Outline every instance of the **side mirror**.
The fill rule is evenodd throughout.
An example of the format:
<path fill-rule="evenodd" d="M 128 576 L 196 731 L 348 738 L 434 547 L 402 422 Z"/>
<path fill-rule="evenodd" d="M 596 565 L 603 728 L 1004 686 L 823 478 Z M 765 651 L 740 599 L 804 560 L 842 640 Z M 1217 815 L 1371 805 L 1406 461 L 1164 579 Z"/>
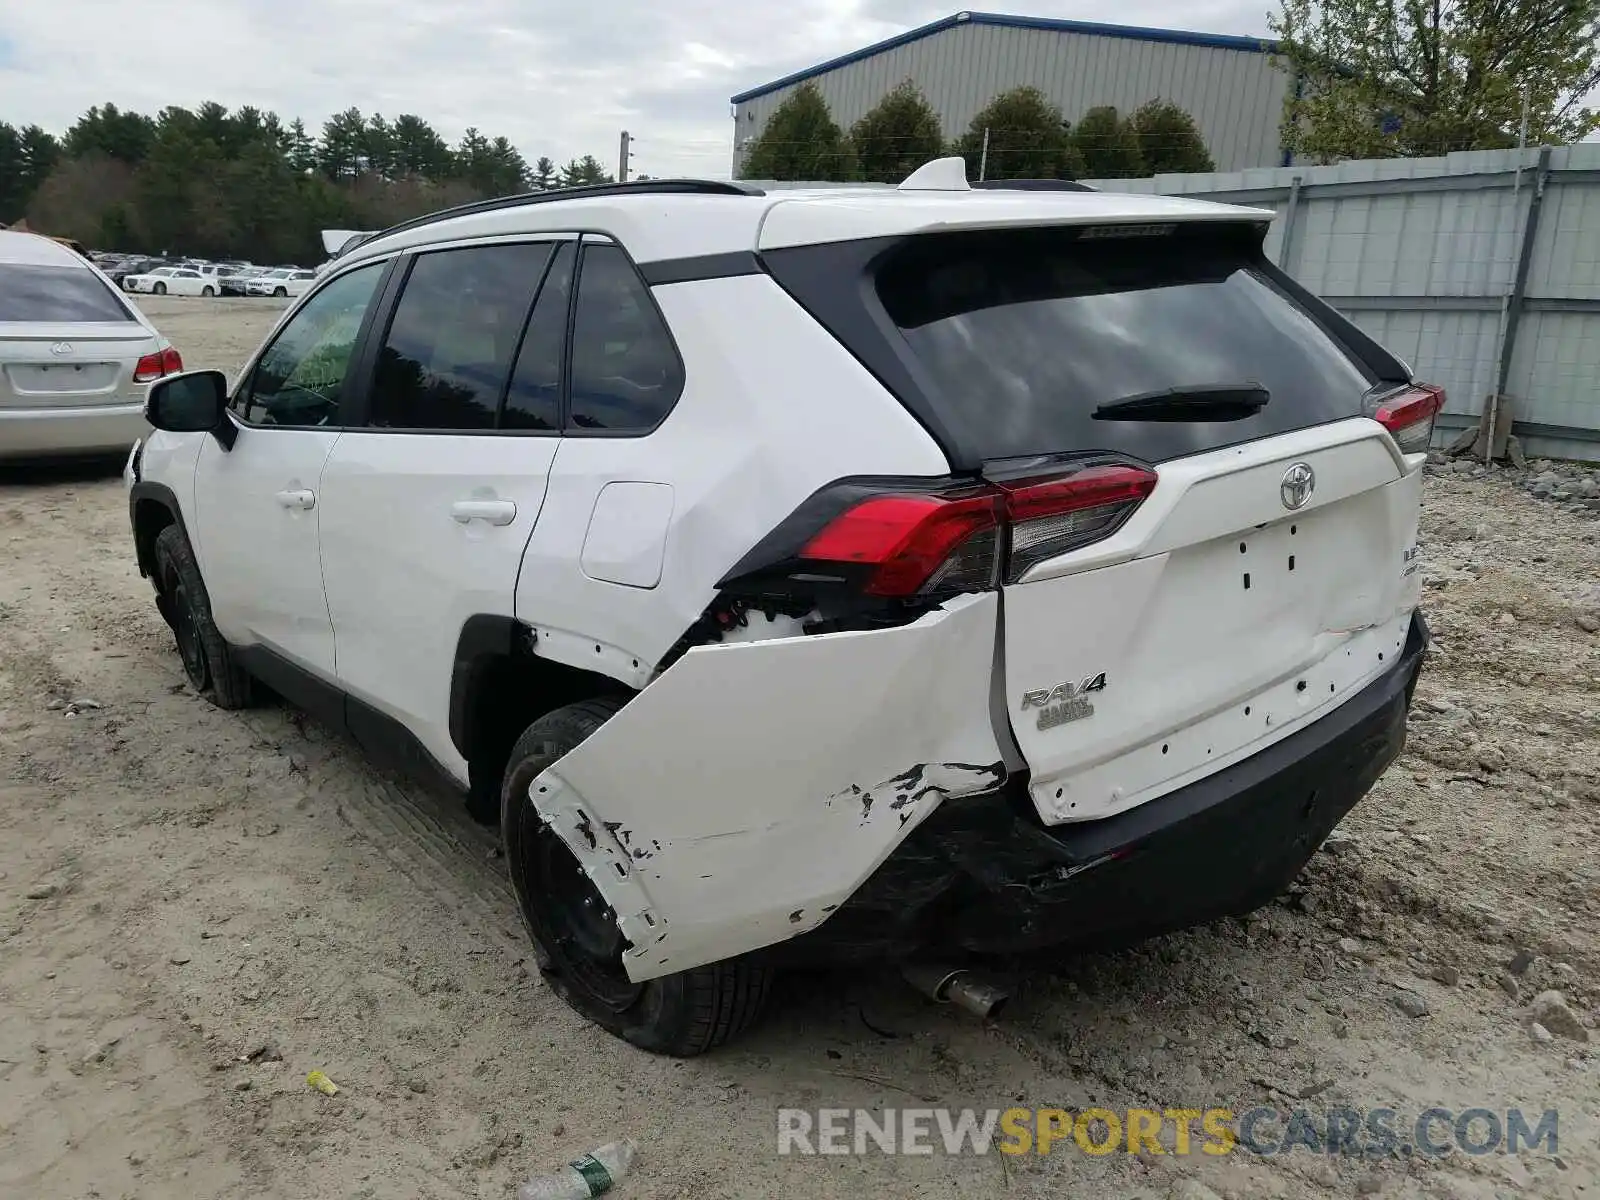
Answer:
<path fill-rule="evenodd" d="M 222 372 L 208 370 L 182 373 L 159 380 L 151 386 L 145 405 L 145 419 L 154 428 L 171 432 L 214 432 L 227 446 L 232 443 L 230 426 L 224 434 L 227 379 Z"/>

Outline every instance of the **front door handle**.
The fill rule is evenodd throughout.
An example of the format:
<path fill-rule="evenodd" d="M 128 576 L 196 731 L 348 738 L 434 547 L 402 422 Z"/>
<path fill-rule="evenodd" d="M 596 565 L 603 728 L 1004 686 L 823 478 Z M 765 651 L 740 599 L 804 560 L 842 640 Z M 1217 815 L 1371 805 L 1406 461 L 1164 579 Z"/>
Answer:
<path fill-rule="evenodd" d="M 517 511 L 516 503 L 509 500 L 458 500 L 451 505 L 451 518 L 464 525 L 476 519 L 498 527 L 508 525 L 514 521 Z"/>
<path fill-rule="evenodd" d="M 315 495 L 311 490 L 305 489 L 289 489 L 276 493 L 276 500 L 284 508 L 295 510 L 309 510 L 315 507 L 316 499 Z"/>

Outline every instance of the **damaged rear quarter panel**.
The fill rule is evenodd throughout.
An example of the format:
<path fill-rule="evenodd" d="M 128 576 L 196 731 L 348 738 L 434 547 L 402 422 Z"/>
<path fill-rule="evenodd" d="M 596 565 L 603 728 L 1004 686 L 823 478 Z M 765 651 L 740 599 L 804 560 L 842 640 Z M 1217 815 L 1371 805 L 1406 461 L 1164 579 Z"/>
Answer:
<path fill-rule="evenodd" d="M 754 950 L 814 928 L 854 891 L 941 800 L 996 788 L 1005 776 L 989 708 L 999 598 L 992 593 L 958 598 L 911 624 L 896 628 L 693 648 L 592 736 L 533 781 L 529 798 L 583 863 L 634 947 L 624 958 L 630 977 L 643 980 Z"/>

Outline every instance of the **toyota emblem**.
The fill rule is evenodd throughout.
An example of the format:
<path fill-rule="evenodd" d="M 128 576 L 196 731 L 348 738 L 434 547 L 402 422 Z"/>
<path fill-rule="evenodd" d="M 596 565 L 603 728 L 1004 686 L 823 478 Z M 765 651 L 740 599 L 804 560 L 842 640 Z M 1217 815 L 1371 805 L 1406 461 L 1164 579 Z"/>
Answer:
<path fill-rule="evenodd" d="M 1292 465 L 1285 471 L 1280 484 L 1280 494 L 1284 507 L 1290 510 L 1302 509 L 1309 501 L 1315 489 L 1315 473 L 1308 463 L 1300 462 Z"/>
<path fill-rule="evenodd" d="M 64 342 L 59 342 L 51 345 L 50 351 L 53 355 L 60 356 L 64 356 L 73 353 L 73 347 L 70 343 Z"/>

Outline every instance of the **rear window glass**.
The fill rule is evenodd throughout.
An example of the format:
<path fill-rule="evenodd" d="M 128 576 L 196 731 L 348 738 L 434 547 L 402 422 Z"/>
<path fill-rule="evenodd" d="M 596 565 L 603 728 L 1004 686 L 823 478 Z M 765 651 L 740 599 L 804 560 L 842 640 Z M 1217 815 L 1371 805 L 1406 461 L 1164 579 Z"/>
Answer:
<path fill-rule="evenodd" d="M 892 253 L 876 274 L 879 298 L 929 382 L 929 400 L 952 432 L 988 460 L 1075 450 L 1114 450 L 1157 461 L 1360 414 L 1363 396 L 1377 380 L 1259 267 L 1259 234 L 1238 226 L 1179 227 L 1141 236 L 1109 236 L 1109 226 L 1087 231 L 1072 228 L 935 235 L 912 240 Z M 1220 384 L 1258 384 L 1271 393 L 1267 405 L 1249 418 L 1232 421 L 1107 421 L 1093 415 L 1098 406 L 1142 394 Z"/>
<path fill-rule="evenodd" d="M 89 270 L 75 267 L 57 267 L 26 264 L 0 264 L 0 322 L 131 322 L 133 318 L 114 293 Z"/>

